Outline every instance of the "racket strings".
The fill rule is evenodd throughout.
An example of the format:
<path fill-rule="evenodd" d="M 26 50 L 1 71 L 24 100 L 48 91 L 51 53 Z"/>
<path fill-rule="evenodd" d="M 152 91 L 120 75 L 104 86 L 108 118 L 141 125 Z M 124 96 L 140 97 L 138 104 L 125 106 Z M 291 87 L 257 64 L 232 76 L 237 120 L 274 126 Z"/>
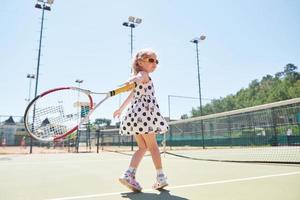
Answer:
<path fill-rule="evenodd" d="M 41 108 L 36 109 L 34 115 L 34 120 L 32 125 L 32 129 L 31 131 L 41 138 L 55 137 L 58 135 L 64 134 L 74 126 L 75 125 L 73 124 L 79 120 L 79 115 L 78 113 L 74 113 L 65 115 L 63 105 L 60 105 L 56 106 L 52 106 Z"/>
<path fill-rule="evenodd" d="M 57 105 L 59 106 L 49 106 L 45 108 L 41 108 L 35 109 L 35 114 L 38 116 L 46 115 L 50 113 L 61 113 L 63 116 L 64 111 L 63 113 L 63 106 L 61 105 Z"/>
<path fill-rule="evenodd" d="M 89 100 L 88 96 L 73 90 L 60 90 L 62 91 L 57 91 L 44 96 L 39 99 L 33 104 L 28 112 L 27 123 L 31 134 L 36 138 L 48 140 L 54 139 L 64 134 L 73 132 L 76 128 L 82 117 L 83 117 L 90 111 L 86 107 L 86 105 L 89 105 Z"/>

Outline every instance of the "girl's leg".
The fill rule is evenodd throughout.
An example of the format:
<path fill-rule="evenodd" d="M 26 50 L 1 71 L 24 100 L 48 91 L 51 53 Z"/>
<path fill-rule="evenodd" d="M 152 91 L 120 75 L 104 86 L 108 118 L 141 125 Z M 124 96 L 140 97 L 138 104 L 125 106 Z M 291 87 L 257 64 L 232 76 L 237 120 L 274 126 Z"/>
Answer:
<path fill-rule="evenodd" d="M 135 138 L 137 142 L 139 148 L 133 155 L 131 160 L 130 165 L 128 169 L 125 173 L 124 176 L 119 178 L 119 181 L 126 186 L 132 190 L 136 192 L 140 192 L 142 188 L 139 183 L 135 180 L 135 176 L 136 170 L 138 166 L 146 151 L 147 151 L 147 147 L 145 142 L 142 136 L 138 135 L 136 135 Z"/>
<path fill-rule="evenodd" d="M 151 154 L 153 162 L 157 171 L 157 175 L 155 184 L 153 185 L 153 189 L 161 189 L 168 185 L 167 181 L 165 180 L 167 179 L 163 172 L 162 167 L 161 157 L 159 149 L 157 143 L 156 139 L 156 135 L 154 133 L 152 134 L 143 135 L 143 137 L 148 148 Z"/>
<path fill-rule="evenodd" d="M 142 135 L 135 135 L 135 138 L 138 145 L 138 149 L 133 155 L 130 163 L 130 167 L 135 168 L 135 170 L 138 166 L 143 157 L 147 150 L 147 148 L 144 138 L 143 139 Z"/>
<path fill-rule="evenodd" d="M 160 153 L 156 139 L 156 135 L 151 133 L 152 134 L 148 134 L 142 135 L 142 136 L 145 142 L 147 147 L 151 154 L 154 165 L 156 169 L 157 170 L 161 170 L 162 168 L 161 156 Z"/>

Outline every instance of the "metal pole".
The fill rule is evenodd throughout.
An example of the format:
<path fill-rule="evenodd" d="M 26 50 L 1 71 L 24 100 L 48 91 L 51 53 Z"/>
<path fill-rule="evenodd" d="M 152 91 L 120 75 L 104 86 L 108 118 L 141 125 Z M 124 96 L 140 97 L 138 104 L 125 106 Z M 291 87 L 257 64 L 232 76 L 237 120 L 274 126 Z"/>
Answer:
<path fill-rule="evenodd" d="M 42 10 L 42 19 L 41 24 L 40 37 L 39 44 L 38 59 L 37 67 L 36 76 L 35 94 L 35 98 L 37 95 L 38 86 L 39 76 L 40 60 L 41 52 L 42 36 L 43 30 L 44 14 L 44 6 L 46 5 L 43 5 Z"/>
<path fill-rule="evenodd" d="M 271 146 L 278 146 L 278 139 L 277 124 L 277 116 L 273 107 L 271 110 L 272 124 L 271 128 L 272 126 L 273 132 L 271 142 Z"/>
<path fill-rule="evenodd" d="M 131 61 L 133 57 L 133 28 L 137 27 L 136 26 L 136 24 L 140 24 L 142 21 L 142 19 L 131 16 L 129 16 L 128 21 L 129 22 L 125 22 L 124 21 L 123 26 L 130 27 L 130 45 L 131 45 L 130 49 L 131 53 Z M 131 151 L 133 151 L 133 136 L 131 136 Z M 132 67 L 131 69 L 131 74 L 132 72 Z"/>
<path fill-rule="evenodd" d="M 28 100 L 30 103 L 31 95 L 31 90 L 32 82 L 32 78 L 30 78 L 29 89 L 29 93 Z"/>
<path fill-rule="evenodd" d="M 198 47 L 198 43 L 197 41 L 196 46 L 197 62 L 198 78 L 199 94 L 200 111 L 200 113 L 201 117 L 203 115 L 202 108 L 202 104 L 201 91 L 201 87 L 200 74 L 199 59 L 199 52 Z"/>
<path fill-rule="evenodd" d="M 168 95 L 168 111 L 169 121 L 171 121 L 171 113 L 170 115 L 171 110 L 169 109 L 171 109 L 170 102 L 170 95 Z"/>
<path fill-rule="evenodd" d="M 198 43 L 200 42 L 196 41 L 195 44 L 196 42 L 196 49 L 197 61 L 198 77 L 199 94 L 200 112 L 200 116 L 203 116 L 202 107 L 201 91 L 200 71 L 199 62 L 199 58 Z M 201 129 L 202 139 L 202 143 L 203 149 L 205 148 L 204 137 L 204 131 L 203 120 L 201 120 Z"/>
<path fill-rule="evenodd" d="M 36 74 L 35 91 L 35 95 L 34 97 L 38 96 L 37 95 L 38 88 L 39 74 L 40 61 L 41 51 L 42 38 L 43 28 L 44 18 L 44 14 L 45 2 L 42 7 L 42 17 L 40 33 L 39 47 L 38 56 L 37 69 Z M 32 153 L 33 141 L 32 137 L 29 138 L 31 138 L 30 141 L 30 154 Z M 35 116 L 35 107 L 34 105 L 33 116 L 33 120 Z"/>
<path fill-rule="evenodd" d="M 78 102 L 77 109 L 77 116 L 78 114 L 77 124 L 79 124 L 81 116 L 80 117 L 81 106 L 79 102 L 80 98 L 80 93 L 78 90 L 77 97 L 77 104 Z M 78 127 L 76 131 L 77 131 L 76 144 L 76 151 L 78 154 L 79 149 L 80 137 L 81 136 L 80 133 L 80 127 Z M 78 83 L 78 88 L 80 88 L 81 84 L 82 82 L 83 84 L 83 80 L 77 79 L 76 78 L 75 82 Z"/>
<path fill-rule="evenodd" d="M 166 134 L 168 133 L 164 133 L 163 146 L 164 158 L 166 154 L 166 146 L 167 144 L 166 139 L 167 141 L 166 137 Z M 170 111 L 171 113 L 170 108 L 171 108 L 170 103 L 171 103 L 170 101 L 170 97 L 172 96 L 168 95 L 168 109 L 169 123 L 171 120 L 171 116 Z M 169 127 L 169 134 L 171 139 L 171 133 L 172 135 L 171 131 L 171 127 Z"/>
<path fill-rule="evenodd" d="M 132 62 L 133 54 L 133 26 L 130 26 L 131 32 L 131 60 Z M 133 151 L 133 136 L 131 136 L 131 151 Z M 131 74 L 132 72 L 132 67 L 131 69 Z"/>
<path fill-rule="evenodd" d="M 232 134 L 232 122 L 230 121 L 232 121 L 230 116 L 227 117 L 228 131 L 230 139 L 230 145 L 231 149 L 233 145 L 232 142 L 233 141 Z"/>
<path fill-rule="evenodd" d="M 96 130 L 97 136 L 97 153 L 99 153 L 99 143 L 100 131 L 100 127 L 97 127 L 97 132 Z"/>
<path fill-rule="evenodd" d="M 130 27 L 131 31 L 131 60 L 133 57 L 133 26 Z"/>
<path fill-rule="evenodd" d="M 29 104 L 31 97 L 31 93 L 32 79 L 33 77 L 30 75 L 28 75 L 27 78 L 29 78 L 29 88 L 28 97 L 27 100 Z"/>

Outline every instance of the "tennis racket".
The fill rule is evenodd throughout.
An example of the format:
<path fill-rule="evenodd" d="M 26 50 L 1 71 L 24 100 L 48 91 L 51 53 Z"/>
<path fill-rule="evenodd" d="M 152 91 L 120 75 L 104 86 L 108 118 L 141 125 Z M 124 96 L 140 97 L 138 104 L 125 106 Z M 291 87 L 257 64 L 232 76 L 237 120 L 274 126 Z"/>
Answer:
<path fill-rule="evenodd" d="M 104 102 L 111 97 L 124 92 L 129 91 L 135 88 L 137 84 L 135 83 L 131 83 L 111 91 L 103 93 L 94 92 L 76 87 L 62 87 L 49 90 L 37 96 L 30 102 L 25 111 L 24 120 L 25 128 L 32 138 L 45 142 L 56 141 L 63 139 L 81 127 L 88 123 L 89 118 L 96 109 Z M 92 95 L 100 95 L 105 96 L 96 104 L 94 104 Z"/>

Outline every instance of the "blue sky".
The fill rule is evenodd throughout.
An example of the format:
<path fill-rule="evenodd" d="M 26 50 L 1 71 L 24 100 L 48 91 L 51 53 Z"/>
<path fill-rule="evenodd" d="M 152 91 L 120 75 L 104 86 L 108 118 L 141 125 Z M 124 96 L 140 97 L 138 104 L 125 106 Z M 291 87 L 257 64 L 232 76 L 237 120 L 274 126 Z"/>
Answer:
<path fill-rule="evenodd" d="M 168 95 L 178 95 L 192 97 L 198 97 L 198 87 L 195 45 L 188 41 L 204 32 L 208 38 L 199 45 L 202 97 L 213 99 L 236 93 L 239 89 L 247 87 L 250 82 L 255 79 L 260 79 L 267 74 L 273 75 L 282 70 L 287 63 L 292 63 L 299 67 L 300 61 L 300 25 L 300 1 L 294 0 L 248 0 L 206 1 L 154 0 L 150 1 L 136 0 L 119 1 L 115 0 L 107 1 L 92 0 L 84 1 L 56 0 L 52 6 L 52 11 L 45 13 L 44 32 L 40 70 L 39 93 L 50 88 L 74 85 L 77 78 L 85 80 L 81 87 L 96 91 L 106 91 L 114 88 L 127 80 L 130 74 L 130 30 L 121 24 L 131 15 L 142 18 L 143 23 L 134 30 L 134 51 L 147 47 L 153 48 L 157 51 L 160 62 L 159 68 L 152 76 L 155 86 L 162 113 L 168 117 Z M 0 10 L 0 67 L 1 81 L 0 88 L 1 94 L 0 115 L 23 115 L 29 90 L 29 81 L 26 77 L 27 73 L 36 73 L 38 45 L 41 15 L 41 10 L 34 8 L 36 1 L 10 0 L 2 0 Z M 171 98 L 171 118 L 178 118 L 185 113 L 189 113 L 192 107 L 198 106 L 198 100 Z M 95 113 L 94 117 L 112 118 L 113 111 L 118 107 L 120 99 L 124 101 L 126 94 L 109 100 Z"/>

